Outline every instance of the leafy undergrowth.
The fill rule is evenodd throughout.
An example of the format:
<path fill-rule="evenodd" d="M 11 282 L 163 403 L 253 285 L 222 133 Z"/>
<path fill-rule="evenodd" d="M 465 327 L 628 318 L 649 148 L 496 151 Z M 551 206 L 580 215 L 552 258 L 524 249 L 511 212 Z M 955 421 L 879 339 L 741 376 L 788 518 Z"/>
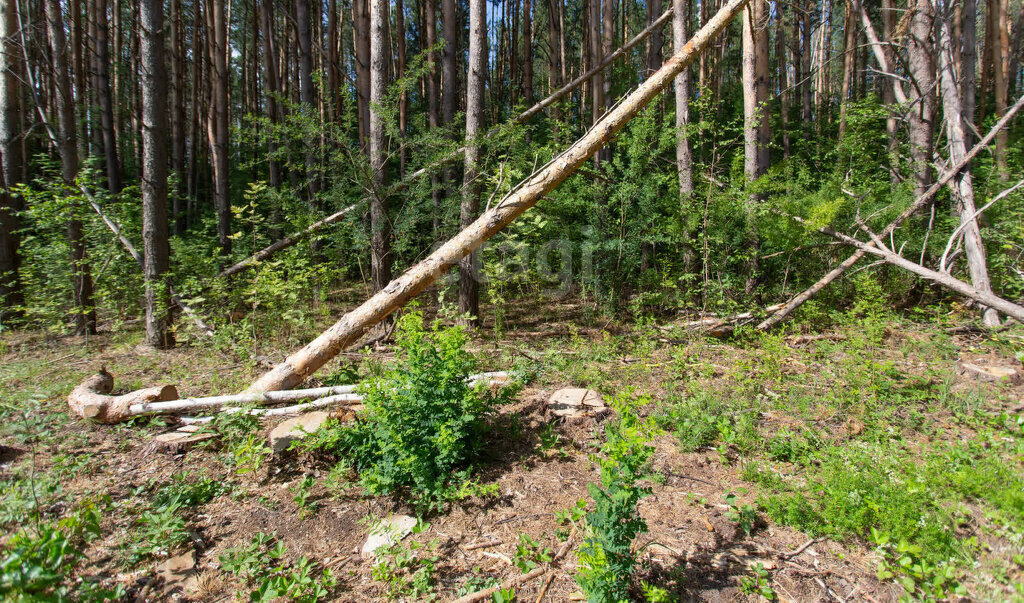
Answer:
<path fill-rule="evenodd" d="M 544 587 L 550 600 L 565 600 L 578 590 L 593 600 L 766 599 L 871 598 L 1024 600 L 1024 420 L 1020 403 L 1024 385 L 975 381 L 956 372 L 957 360 L 1018 368 L 1019 326 L 994 337 L 949 334 L 940 318 L 918 316 L 915 323 L 877 303 L 859 302 L 810 337 L 798 330 L 759 334 L 739 330 L 729 341 L 707 338 L 670 325 L 616 324 L 577 315 L 506 314 L 503 336 L 440 328 L 416 313 L 405 315 L 395 349 L 336 361 L 324 373 L 326 383 L 363 382 L 367 408 L 357 420 L 322 431 L 301 448 L 275 457 L 266 445 L 266 425 L 244 414 L 225 415 L 206 429 L 217 437 L 180 455 L 152 451 L 150 439 L 170 426 L 167 419 L 145 419 L 118 426 L 95 426 L 69 417 L 63 399 L 72 386 L 104 363 L 124 390 L 165 382 L 180 383 L 183 396 L 240 391 L 262 368 L 214 347 L 139 354 L 139 332 L 113 333 L 87 341 L 5 333 L 0 349 L 2 392 L 0 468 L 0 598 L 159 599 L 168 596 L 152 578 L 157 564 L 193 550 L 198 561 L 192 581 L 175 585 L 191 599 L 444 600 L 494 586 L 517 574 L 551 567 L 552 582 L 540 580 L 495 591 L 491 601 L 534 600 Z M 549 391 L 568 385 L 598 389 L 615 411 L 611 417 L 559 421 L 543 410 Z M 355 552 L 378 520 L 395 512 L 421 517 L 412 535 L 367 559 Z M 523 392 L 498 397 L 465 383 L 463 376 L 478 369 L 512 369 L 530 383 Z M 552 334 L 517 337 L 516 323 L 545 320 Z"/>

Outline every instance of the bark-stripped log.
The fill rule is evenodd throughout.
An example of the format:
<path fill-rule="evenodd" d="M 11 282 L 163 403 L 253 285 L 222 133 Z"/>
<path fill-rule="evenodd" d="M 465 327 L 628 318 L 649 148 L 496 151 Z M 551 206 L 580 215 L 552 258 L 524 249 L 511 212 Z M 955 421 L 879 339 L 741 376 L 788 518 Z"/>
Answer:
<path fill-rule="evenodd" d="M 174 386 L 168 385 L 143 389 L 118 396 L 109 395 L 113 388 L 113 377 L 102 368 L 99 373 L 94 375 L 75 388 L 68 397 L 68 403 L 72 411 L 79 416 L 101 423 L 116 423 L 131 417 L 130 410 L 131 405 L 177 399 L 177 391 Z"/>
<path fill-rule="evenodd" d="M 277 391 L 179 399 L 173 386 L 143 389 L 120 396 L 107 396 L 113 388 L 113 377 L 102 368 L 99 373 L 91 377 L 73 390 L 68 399 L 69 405 L 74 412 L 84 418 L 90 418 L 102 423 L 114 423 L 138 416 L 167 415 L 197 410 L 209 411 L 238 412 L 239 408 L 231 409 L 232 405 L 267 405 L 285 402 L 298 402 L 314 400 L 306 405 L 297 405 L 287 412 L 277 409 L 273 412 L 256 412 L 252 414 L 286 414 L 307 408 L 312 409 L 340 404 L 361 402 L 362 396 L 354 393 L 359 385 L 334 386 L 297 390 Z M 510 382 L 509 373 L 498 371 L 470 375 L 466 380 L 470 386 L 484 381 L 494 392 Z"/>
<path fill-rule="evenodd" d="M 670 83 L 734 18 L 749 0 L 729 0 L 722 8 L 685 46 L 573 145 L 519 185 L 500 202 L 422 261 L 409 269 L 356 309 L 347 314 L 313 341 L 267 373 L 250 386 L 249 391 L 266 391 L 292 388 L 313 373 L 369 329 L 416 296 L 461 259 L 479 247 L 485 241 L 531 207 L 571 175 Z"/>

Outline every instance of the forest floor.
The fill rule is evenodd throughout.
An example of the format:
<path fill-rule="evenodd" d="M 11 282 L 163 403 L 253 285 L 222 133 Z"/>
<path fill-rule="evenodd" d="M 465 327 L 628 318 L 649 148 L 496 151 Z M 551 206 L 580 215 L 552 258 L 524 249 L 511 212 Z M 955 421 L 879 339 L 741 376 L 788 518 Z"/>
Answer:
<path fill-rule="evenodd" d="M 570 541 L 569 553 L 540 578 L 516 587 L 519 601 L 568 601 L 579 597 L 573 577 L 579 537 L 567 515 L 598 475 L 592 456 L 603 440 L 601 418 L 559 420 L 544 407 L 551 392 L 563 387 L 593 388 L 605 396 L 640 395 L 654 435 L 652 492 L 639 506 L 649 530 L 634 543 L 641 561 L 640 581 L 667 589 L 671 600 L 891 601 L 906 594 L 978 600 L 1024 600 L 1024 392 L 1014 351 L 1022 348 L 1024 329 L 1016 327 L 998 335 L 952 334 L 943 321 L 909 322 L 878 308 L 846 316 L 819 333 L 738 334 L 727 341 L 703 336 L 665 321 L 626 325 L 591 317 L 583 304 L 538 302 L 510 307 L 503 333 L 486 327 L 471 341 L 485 371 L 528 366 L 537 374 L 500 413 L 478 477 L 481 492 L 451 504 L 380 564 L 357 554 L 367 534 L 368 518 L 412 511 L 395 498 L 366 496 L 321 456 L 292 451 L 264 459 L 243 475 L 215 442 L 173 454 L 153 448 L 152 436 L 172 428 L 169 419 L 146 419 L 108 427 L 70 417 L 65 400 L 71 388 L 104 365 L 115 377 L 118 391 L 166 383 L 176 384 L 182 397 L 238 392 L 294 346 L 293 341 L 259 341 L 259 353 L 194 342 L 164 353 L 141 349 L 139 330 L 117 330 L 86 339 L 17 332 L 0 337 L 0 529 L 0 557 L 5 558 L 0 594 L 19 579 L 7 562 L 41 534 L 46 523 L 96 510 L 98 533 L 82 540 L 80 559 L 69 553 L 57 582 L 74 593 L 94 584 L 123 590 L 126 600 L 242 600 L 272 579 L 317 597 L 315 583 L 328 567 L 336 580 L 321 599 L 352 601 L 450 599 L 515 576 Z M 387 346 L 334 360 L 321 375 L 368 370 L 391 356 Z M 156 566 L 194 550 L 195 567 L 187 579 L 157 580 Z M 991 382 L 957 368 L 960 363 L 1015 369 L 1018 378 Z M 411 578 L 426 566 L 426 579 Z"/>

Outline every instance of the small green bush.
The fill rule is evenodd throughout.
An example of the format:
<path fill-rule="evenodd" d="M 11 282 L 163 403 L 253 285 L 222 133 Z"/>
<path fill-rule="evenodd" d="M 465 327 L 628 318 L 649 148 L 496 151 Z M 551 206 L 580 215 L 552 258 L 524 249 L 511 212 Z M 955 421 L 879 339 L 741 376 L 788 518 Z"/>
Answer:
<path fill-rule="evenodd" d="M 650 437 L 642 421 L 636 414 L 636 409 L 648 403 L 647 399 L 632 401 L 629 392 L 612 398 L 611 404 L 618 416 L 606 427 L 606 441 L 599 456 L 593 458 L 600 466 L 601 484 L 588 484 L 589 491 L 595 502 L 595 509 L 586 516 L 587 533 L 579 553 L 579 570 L 575 579 L 591 603 L 609 603 L 629 600 L 628 591 L 636 559 L 631 547 L 633 540 L 648 529 L 646 523 L 637 513 L 638 502 L 652 491 L 649 487 L 640 485 L 639 481 L 648 475 L 648 462 L 655 448 L 649 445 Z"/>
<path fill-rule="evenodd" d="M 478 455 L 495 398 L 482 383 L 472 387 L 466 380 L 476 367 L 475 358 L 465 349 L 466 335 L 461 327 L 444 328 L 436 321 L 429 329 L 424 327 L 422 314 L 415 312 L 400 318 L 396 338 L 398 350 L 396 362 L 362 387 L 365 409 L 352 424 L 330 423 L 303 447 L 328 450 L 343 456 L 360 475 L 361 485 L 373 494 L 407 493 L 417 508 L 426 511 L 439 509 L 458 492 L 460 485 L 468 479 L 470 466 Z"/>

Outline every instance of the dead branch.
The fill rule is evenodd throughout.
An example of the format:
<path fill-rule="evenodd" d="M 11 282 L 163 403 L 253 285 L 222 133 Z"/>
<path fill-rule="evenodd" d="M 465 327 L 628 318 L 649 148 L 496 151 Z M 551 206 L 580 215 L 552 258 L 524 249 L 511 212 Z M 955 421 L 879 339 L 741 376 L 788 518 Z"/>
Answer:
<path fill-rule="evenodd" d="M 902 257 L 884 245 L 879 236 L 863 227 L 872 239 L 872 243 L 868 244 L 826 227 L 814 228 L 819 232 L 843 241 L 867 253 L 878 256 L 887 262 L 954 291 L 1005 314 L 1019 321 L 1024 321 L 1024 308 L 988 292 L 979 290 L 968 284 L 947 274 L 935 271 Z M 777 212 L 807 226 L 807 221 L 802 218 L 781 212 Z"/>
<path fill-rule="evenodd" d="M 218 274 L 216 278 L 224 278 L 239 273 L 278 252 L 289 247 L 293 246 L 302 240 L 329 225 L 337 222 L 358 206 L 353 204 L 310 225 L 304 229 L 291 234 L 258 251 L 247 258 L 225 269 Z"/>
<path fill-rule="evenodd" d="M 888 236 L 903 222 L 930 202 L 937 192 L 976 157 L 1011 120 L 1014 115 L 1024 106 L 1024 96 L 1022 96 L 989 131 L 967 154 L 948 171 L 942 174 L 937 181 L 880 233 L 881 236 Z M 866 255 L 866 251 L 859 249 L 857 251 L 807 289 L 790 299 L 780 310 L 756 326 L 756 330 L 764 330 L 772 327 L 782 321 L 801 305 L 822 289 L 839 277 Z"/>
<path fill-rule="evenodd" d="M 345 315 L 317 338 L 250 385 L 249 391 L 265 391 L 287 389 L 296 386 L 372 327 L 416 296 L 454 265 L 527 210 L 579 169 L 594 153 L 610 141 L 630 120 L 665 88 L 736 16 L 749 0 L 729 0 L 694 36 L 683 48 L 599 121 L 579 140 L 515 188 L 501 201 L 419 263 L 410 268 L 357 308 Z"/>

